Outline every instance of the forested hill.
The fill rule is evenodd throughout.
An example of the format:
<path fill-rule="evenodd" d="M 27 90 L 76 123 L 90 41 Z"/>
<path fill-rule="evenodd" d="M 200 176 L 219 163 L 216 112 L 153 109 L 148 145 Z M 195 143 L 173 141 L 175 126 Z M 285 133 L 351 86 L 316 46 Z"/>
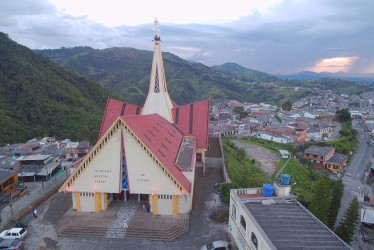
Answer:
<path fill-rule="evenodd" d="M 142 106 L 148 93 L 153 53 L 152 51 L 138 50 L 130 48 L 112 48 L 100 50 L 89 49 L 85 47 L 78 48 L 35 51 L 48 57 L 63 66 L 75 71 L 79 74 L 100 83 L 110 89 L 124 96 L 130 102 Z M 188 62 L 170 53 L 163 53 L 163 59 L 168 90 L 171 98 L 180 104 L 186 104 L 196 101 L 210 98 L 213 102 L 222 101 L 227 98 L 234 99 L 241 101 L 249 101 L 249 99 L 245 94 L 248 88 L 247 84 L 238 82 L 231 77 L 224 74 L 217 74 L 210 68 L 202 64 Z M 72 49 L 77 53 L 72 56 Z M 61 59 L 65 54 L 65 60 Z"/>
<path fill-rule="evenodd" d="M 184 104 L 209 98 L 213 104 L 229 99 L 256 103 L 263 102 L 280 105 L 287 101 L 295 101 L 310 94 L 310 89 L 316 88 L 329 89 L 339 93 L 352 94 L 358 94 L 364 91 L 372 91 L 370 87 L 358 85 L 352 82 L 335 79 L 325 79 L 314 81 L 300 81 L 296 80 L 286 81 L 277 78 L 269 74 L 245 68 L 235 63 L 228 63 L 218 66 L 209 67 L 199 63 L 188 62 L 170 53 L 163 53 L 166 79 L 171 98 L 180 104 Z M 148 91 L 153 52 L 128 48 L 112 48 L 100 50 L 87 47 L 75 47 L 50 50 L 37 50 L 36 52 L 44 55 L 63 66 L 75 71 L 79 74 L 97 82 L 122 95 L 132 104 L 143 105 Z M 295 91 L 292 87 L 309 87 Z M 260 84 L 262 83 L 275 83 L 275 85 Z"/>
<path fill-rule="evenodd" d="M 101 123 L 101 119 L 103 114 L 108 96 L 119 99 L 123 98 L 100 85 L 54 63 L 44 56 L 36 54 L 31 50 L 14 42 L 5 34 L 0 32 L 0 115 L 1 119 L 0 132 L 0 144 L 22 142 L 35 137 L 46 136 L 55 136 L 59 139 L 70 138 L 74 140 L 79 139 L 88 139 L 92 143 L 96 141 Z"/>

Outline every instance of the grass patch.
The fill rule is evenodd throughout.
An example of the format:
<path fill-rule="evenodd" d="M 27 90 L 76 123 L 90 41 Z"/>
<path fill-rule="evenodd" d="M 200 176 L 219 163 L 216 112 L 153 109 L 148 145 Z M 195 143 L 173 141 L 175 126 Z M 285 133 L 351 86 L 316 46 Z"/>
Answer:
<path fill-rule="evenodd" d="M 318 172 L 318 170 L 312 165 L 305 167 L 298 161 L 294 158 L 291 158 L 288 164 L 283 171 L 282 174 L 287 174 L 291 176 L 291 184 L 296 183 L 296 184 L 292 186 L 292 193 L 298 196 L 298 201 L 302 203 L 306 208 L 311 202 L 313 193 L 314 183 L 321 178 L 322 174 Z"/>
<path fill-rule="evenodd" d="M 232 138 L 224 137 L 222 141 L 223 145 L 225 160 L 225 164 L 230 178 L 232 182 L 241 188 L 252 188 L 261 186 L 265 183 L 269 183 L 270 180 L 262 170 L 258 164 L 248 157 L 246 155 L 244 150 L 239 148 L 233 143 L 231 141 Z"/>

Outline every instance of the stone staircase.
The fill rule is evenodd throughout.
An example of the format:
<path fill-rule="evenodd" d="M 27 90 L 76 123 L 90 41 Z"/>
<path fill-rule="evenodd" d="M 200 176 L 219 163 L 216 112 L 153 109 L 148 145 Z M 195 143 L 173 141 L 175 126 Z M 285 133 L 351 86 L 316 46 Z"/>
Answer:
<path fill-rule="evenodd" d="M 60 237 L 89 237 L 102 238 L 135 239 L 148 240 L 167 241 L 171 241 L 182 235 L 188 231 L 189 227 L 189 213 L 184 214 L 179 214 L 176 223 L 170 224 L 170 226 L 166 228 L 165 227 L 158 229 L 141 227 L 143 228 L 135 227 L 131 227 L 130 223 L 129 228 L 125 229 L 124 227 L 111 227 L 111 228 L 99 226 L 90 226 L 70 225 L 63 228 L 64 229 L 57 230 Z"/>
<path fill-rule="evenodd" d="M 100 227 L 89 226 L 85 227 L 81 226 L 70 226 L 60 231 L 59 232 L 59 236 L 62 237 L 85 237 L 106 238 L 121 238 L 123 239 L 125 237 L 126 229 L 122 228 L 109 229 Z"/>
<path fill-rule="evenodd" d="M 188 232 L 189 224 L 189 213 L 185 213 L 187 214 L 179 214 L 178 217 L 178 223 L 174 225 L 171 225 L 169 228 L 165 229 L 143 229 L 137 228 L 139 229 L 129 227 L 126 232 L 125 237 L 127 239 L 135 239 L 165 241 L 171 241 L 182 235 L 187 232 Z"/>

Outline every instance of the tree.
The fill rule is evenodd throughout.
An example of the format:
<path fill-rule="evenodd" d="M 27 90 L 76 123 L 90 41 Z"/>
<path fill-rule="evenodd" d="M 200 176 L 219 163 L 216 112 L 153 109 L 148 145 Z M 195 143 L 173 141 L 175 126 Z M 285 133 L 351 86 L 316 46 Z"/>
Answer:
<path fill-rule="evenodd" d="M 352 120 L 350 112 L 346 109 L 341 109 L 336 112 L 336 119 L 340 122 L 349 122 L 349 124 Z"/>
<path fill-rule="evenodd" d="M 330 204 L 331 201 L 330 192 L 331 181 L 328 176 L 324 175 L 316 184 L 316 186 L 315 191 L 313 195 L 311 204 L 309 210 L 320 220 L 325 224 L 327 225 L 328 224 L 328 220 Z"/>
<path fill-rule="evenodd" d="M 242 107 L 236 107 L 232 110 L 239 116 L 239 120 L 248 116 L 248 112 L 244 111 L 244 108 Z"/>
<path fill-rule="evenodd" d="M 219 195 L 220 193 L 220 198 L 221 202 L 227 205 L 229 205 L 230 199 L 230 189 L 234 189 L 239 187 L 236 184 L 232 183 L 227 183 L 225 182 L 220 184 L 220 190 Z"/>
<path fill-rule="evenodd" d="M 332 196 L 329 213 L 328 222 L 327 226 L 331 229 L 333 229 L 336 222 L 337 216 L 341 206 L 341 201 L 344 191 L 344 185 L 342 179 L 339 179 L 339 180 L 333 183 L 332 192 Z"/>
<path fill-rule="evenodd" d="M 335 233 L 343 240 L 347 243 L 350 244 L 355 234 L 356 229 L 360 218 L 360 206 L 357 197 L 355 196 L 351 202 L 342 220 L 336 229 Z"/>
<path fill-rule="evenodd" d="M 286 102 L 282 104 L 282 109 L 286 111 L 291 111 L 292 107 L 292 103 L 290 101 L 286 101 Z"/>

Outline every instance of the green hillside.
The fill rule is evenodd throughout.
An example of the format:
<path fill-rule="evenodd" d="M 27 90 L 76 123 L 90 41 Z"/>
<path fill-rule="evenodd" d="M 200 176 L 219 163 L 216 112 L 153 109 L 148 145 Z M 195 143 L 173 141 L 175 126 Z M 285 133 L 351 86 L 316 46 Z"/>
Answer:
<path fill-rule="evenodd" d="M 75 48 L 69 49 L 47 50 L 35 51 L 46 56 L 65 67 L 75 71 L 81 75 L 98 82 L 112 90 L 126 97 L 127 101 L 143 106 L 148 90 L 152 62 L 153 52 L 128 48 L 114 48 L 99 50 L 90 50 L 81 47 L 80 49 Z M 210 68 L 201 64 L 188 62 L 170 53 L 163 53 L 163 57 L 166 77 L 168 88 L 171 98 L 181 104 L 185 104 L 209 98 L 214 102 L 221 101 L 227 98 L 243 101 L 249 101 L 250 99 L 246 94 L 248 86 L 235 80 L 231 77 L 216 73 Z M 65 59 L 61 61 L 61 55 L 65 52 Z M 77 53 L 72 56 L 72 49 Z"/>
<path fill-rule="evenodd" d="M 14 42 L 5 34 L 0 32 L 0 115 L 1 119 L 0 134 L 0 144 L 20 142 L 36 137 L 45 136 L 55 136 L 59 139 L 68 138 L 75 140 L 89 139 L 92 143 L 96 141 L 101 123 L 101 119 L 105 108 L 107 97 L 122 98 L 109 90 L 94 82 L 86 79 L 69 70 L 57 65 L 41 55 L 36 54 L 31 50 Z"/>
<path fill-rule="evenodd" d="M 163 53 L 166 78 L 171 98 L 181 104 L 185 104 L 196 101 L 210 98 L 212 103 L 221 102 L 228 99 L 255 103 L 264 102 L 278 106 L 287 101 L 295 101 L 310 94 L 310 89 L 300 89 L 296 91 L 291 87 L 301 87 L 330 89 L 339 93 L 354 94 L 372 90 L 371 88 L 351 82 L 331 78 L 312 81 L 285 81 L 268 74 L 259 71 L 248 69 L 234 63 L 228 63 L 218 66 L 209 67 L 199 63 L 192 63 L 184 60 L 170 53 Z M 131 103 L 143 106 L 148 90 L 153 52 L 128 48 L 112 48 L 100 50 L 84 47 L 75 47 L 50 50 L 41 50 L 35 51 L 48 57 L 55 62 L 105 86 L 113 91 L 122 95 Z M 276 87 L 263 87 L 260 82 L 276 83 Z"/>

